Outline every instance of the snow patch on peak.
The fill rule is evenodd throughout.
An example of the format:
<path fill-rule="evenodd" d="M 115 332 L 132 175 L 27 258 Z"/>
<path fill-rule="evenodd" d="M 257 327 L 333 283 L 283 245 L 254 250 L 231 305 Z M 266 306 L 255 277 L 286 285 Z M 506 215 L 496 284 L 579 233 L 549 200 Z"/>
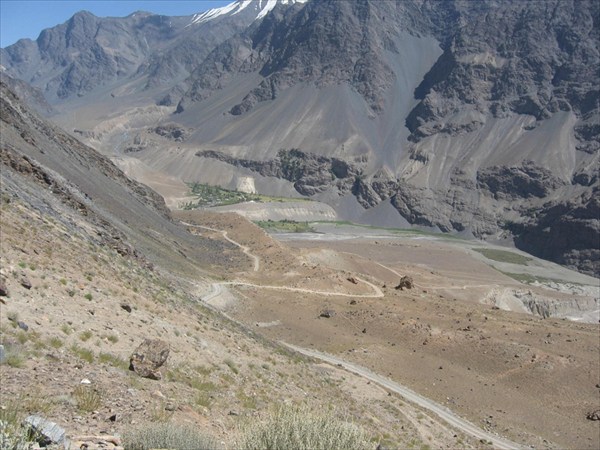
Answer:
<path fill-rule="evenodd" d="M 258 13 L 255 20 L 260 19 L 267 15 L 277 4 L 290 5 L 297 3 L 305 3 L 310 0 L 237 0 L 237 1 L 222 7 L 209 10 L 199 14 L 194 14 L 190 23 L 188 26 L 195 24 L 200 24 L 224 15 L 233 15 L 237 14 L 249 6 L 254 3 L 255 7 L 254 8 Z"/>
<path fill-rule="evenodd" d="M 265 16 L 278 4 L 288 5 L 292 5 L 296 3 L 305 3 L 309 0 L 259 0 L 259 10 L 264 2 L 265 6 L 262 8 L 256 19 L 259 19 Z"/>

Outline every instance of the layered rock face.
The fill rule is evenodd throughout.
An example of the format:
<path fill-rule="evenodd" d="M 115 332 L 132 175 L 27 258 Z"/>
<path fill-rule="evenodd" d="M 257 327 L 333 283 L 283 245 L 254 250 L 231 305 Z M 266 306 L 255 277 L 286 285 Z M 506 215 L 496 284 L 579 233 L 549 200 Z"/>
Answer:
<path fill-rule="evenodd" d="M 251 6 L 233 16 L 222 15 L 214 24 L 209 13 L 203 19 L 173 19 L 169 31 L 158 16 L 142 15 L 115 21 L 124 29 L 137 22 L 135 35 L 125 51 L 121 44 L 129 34 L 119 34 L 109 61 L 103 40 L 82 43 L 80 55 L 74 50 L 90 25 L 100 37 L 106 20 L 77 15 L 67 24 L 49 31 L 59 36 L 52 42 L 66 42 L 50 50 L 44 32 L 36 44 L 26 40 L 1 51 L 9 73 L 26 78 L 61 103 L 61 96 L 84 95 L 97 84 L 118 86 L 122 76 L 138 80 L 141 87 L 119 97 L 120 104 L 141 104 L 142 91 L 154 89 L 146 101 L 170 107 L 174 113 L 157 125 L 156 120 L 128 119 L 126 137 L 121 128 L 86 131 L 100 148 L 112 153 L 115 142 L 136 138 L 132 131 L 163 128 L 155 134 L 179 149 L 168 162 L 156 144 L 143 145 L 130 141 L 123 148 L 135 148 L 134 156 L 157 170 L 163 170 L 186 181 L 201 181 L 223 167 L 243 177 L 249 170 L 286 183 L 300 194 L 331 203 L 343 217 L 347 208 L 372 209 L 386 202 L 398 211 L 398 221 L 487 239 L 512 240 L 522 249 L 589 273 L 598 274 L 598 156 L 600 152 L 600 51 L 600 7 L 593 1 L 550 0 L 543 2 L 507 1 L 311 1 L 305 3 L 278 2 L 267 14 L 247 14 Z M 49 49 L 45 60 L 62 61 L 74 67 L 53 78 L 33 76 L 41 49 Z M 150 53 L 134 43 L 151 31 L 155 44 Z M 185 129 L 179 139 L 163 135 L 167 130 Z M 78 68 L 101 64 L 93 77 Z M 204 31 L 194 31 L 190 23 L 195 21 Z M 291 160 L 296 164 L 291 172 L 284 169 Z M 220 165 L 205 163 L 217 159 Z"/>

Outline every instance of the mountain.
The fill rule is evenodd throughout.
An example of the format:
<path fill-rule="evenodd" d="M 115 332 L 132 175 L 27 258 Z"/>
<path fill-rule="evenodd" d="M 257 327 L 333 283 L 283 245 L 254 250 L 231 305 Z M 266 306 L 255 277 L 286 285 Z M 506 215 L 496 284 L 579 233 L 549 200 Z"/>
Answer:
<path fill-rule="evenodd" d="M 308 196 L 333 206 L 340 218 L 396 226 L 413 225 L 497 241 L 512 242 L 532 253 L 598 275 L 598 157 L 600 146 L 598 3 L 590 1 L 523 2 L 519 1 L 360 1 L 321 1 L 293 4 L 282 2 L 236 2 L 223 8 L 173 22 L 173 31 L 153 34 L 155 45 L 151 55 L 134 45 L 130 56 L 105 63 L 103 58 L 92 59 L 102 66 L 107 90 L 96 87 L 104 82 L 75 69 L 79 83 L 62 82 L 51 100 L 65 112 L 55 120 L 69 129 L 79 128 L 94 146 L 111 156 L 136 147 L 134 157 L 150 168 L 188 182 L 200 181 L 232 187 L 240 177 L 252 177 L 263 193 Z M 27 48 L 40 46 L 24 40 L 2 51 L 8 73 L 52 93 L 56 88 L 29 75 L 37 64 L 24 63 Z M 186 130 L 185 142 L 158 137 L 150 131 L 157 123 L 175 124 Z M 114 23 L 138 23 L 140 40 L 157 16 L 128 17 Z M 54 51 L 55 58 L 71 58 L 78 68 L 88 60 L 63 46 Z M 575 231 L 576 239 L 554 239 L 561 229 Z M 51 30 L 59 36 L 70 35 L 66 25 Z M 555 214 L 568 206 L 578 205 L 563 217 Z M 203 52 L 191 51 L 204 45 Z"/>
<path fill-rule="evenodd" d="M 133 83 L 138 90 L 147 90 L 167 83 L 171 88 L 173 83 L 186 77 L 191 69 L 201 61 L 212 48 L 266 14 L 279 2 L 271 0 L 248 0 L 190 16 L 168 17 L 140 11 L 123 18 L 99 18 L 86 11 L 79 12 L 63 24 L 42 31 L 36 40 L 23 39 L 1 51 L 2 64 L 11 75 L 40 88 L 52 103 L 74 96 L 82 96 L 102 86 L 117 86 L 121 83 Z M 278 0 L 285 4 L 293 4 L 296 0 Z"/>

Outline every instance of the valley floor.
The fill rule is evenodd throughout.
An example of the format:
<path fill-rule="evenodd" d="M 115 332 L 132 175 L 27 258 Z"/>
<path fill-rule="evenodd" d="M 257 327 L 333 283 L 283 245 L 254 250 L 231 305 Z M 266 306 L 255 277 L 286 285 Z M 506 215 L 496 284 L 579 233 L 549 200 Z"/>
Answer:
<path fill-rule="evenodd" d="M 444 239 L 420 236 L 353 236 L 343 233 L 312 236 L 290 234 L 283 236 L 285 245 L 274 242 L 252 226 L 229 228 L 229 236 L 249 248 L 261 260 L 258 270 L 239 273 L 222 288 L 230 300 L 221 303 L 217 294 L 209 301 L 237 320 L 251 326 L 269 339 L 285 341 L 303 348 L 318 350 L 396 381 L 456 412 L 478 426 L 523 445 L 559 448 L 597 448 L 600 443 L 598 423 L 586 419 L 586 413 L 598 408 L 600 403 L 598 345 L 599 331 L 598 322 L 588 324 L 556 318 L 502 310 L 512 305 L 498 300 L 506 297 L 546 299 L 550 303 L 592 297 L 597 288 L 596 280 L 558 271 L 553 275 L 587 281 L 588 286 L 563 283 L 573 289 L 566 293 L 539 284 L 526 285 L 498 271 L 468 245 L 449 243 Z M 227 216 L 195 216 L 196 212 L 180 212 L 179 217 L 215 228 L 224 227 Z M 395 286 L 404 274 L 414 279 L 414 289 L 396 290 Z M 539 262 L 530 261 L 525 265 L 534 269 Z M 504 265 L 517 271 L 518 264 Z M 371 286 L 378 287 L 383 295 L 379 295 Z"/>

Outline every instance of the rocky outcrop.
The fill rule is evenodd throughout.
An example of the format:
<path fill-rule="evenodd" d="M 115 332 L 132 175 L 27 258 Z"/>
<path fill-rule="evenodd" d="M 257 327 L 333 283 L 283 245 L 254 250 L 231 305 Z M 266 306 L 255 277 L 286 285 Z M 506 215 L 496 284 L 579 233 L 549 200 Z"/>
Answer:
<path fill-rule="evenodd" d="M 532 212 L 530 218 L 522 223 L 508 225 L 515 236 L 515 244 L 521 249 L 542 258 L 556 261 L 564 265 L 572 267 L 586 273 L 596 276 L 600 275 L 600 189 L 596 187 L 589 191 L 584 193 L 570 200 L 549 202 L 537 210 Z"/>
<path fill-rule="evenodd" d="M 150 129 L 150 131 L 158 135 L 177 142 L 182 142 L 189 136 L 189 131 L 185 128 L 177 124 L 173 123 L 167 123 Z"/>
<path fill-rule="evenodd" d="M 295 149 L 289 150 L 280 150 L 275 159 L 264 161 L 259 161 L 237 158 L 215 151 L 203 151 L 195 153 L 197 157 L 216 159 L 238 167 L 249 169 L 258 173 L 263 176 L 282 178 L 293 183 L 295 189 L 302 195 L 311 196 L 335 188 L 341 194 L 349 192 L 357 178 L 362 172 L 361 163 L 349 163 L 341 159 L 325 157 Z"/>
<path fill-rule="evenodd" d="M 553 175 L 551 171 L 535 165 L 532 161 L 524 161 L 523 165 L 516 167 L 496 166 L 481 170 L 477 173 L 477 188 L 489 192 L 496 199 L 503 199 L 512 200 L 518 198 L 526 198 L 535 197 L 542 198 L 548 196 L 551 192 L 565 184 L 562 180 Z"/>

